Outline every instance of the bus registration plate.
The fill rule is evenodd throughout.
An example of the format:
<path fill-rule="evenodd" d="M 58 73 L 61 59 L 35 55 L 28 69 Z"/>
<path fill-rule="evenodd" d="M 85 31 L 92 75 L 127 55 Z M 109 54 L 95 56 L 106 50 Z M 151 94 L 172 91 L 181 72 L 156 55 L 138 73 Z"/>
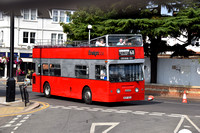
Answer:
<path fill-rule="evenodd" d="M 131 96 L 127 96 L 123 97 L 123 99 L 131 99 L 133 97 Z"/>

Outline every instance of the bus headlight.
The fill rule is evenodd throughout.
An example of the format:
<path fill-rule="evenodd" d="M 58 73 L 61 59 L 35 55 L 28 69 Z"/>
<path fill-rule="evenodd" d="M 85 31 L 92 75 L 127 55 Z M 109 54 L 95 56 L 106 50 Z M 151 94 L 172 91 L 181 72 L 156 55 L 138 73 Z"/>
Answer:
<path fill-rule="evenodd" d="M 135 88 L 135 92 L 139 92 L 139 89 L 137 88 Z"/>
<path fill-rule="evenodd" d="M 121 92 L 120 89 L 117 89 L 117 93 L 119 94 Z"/>

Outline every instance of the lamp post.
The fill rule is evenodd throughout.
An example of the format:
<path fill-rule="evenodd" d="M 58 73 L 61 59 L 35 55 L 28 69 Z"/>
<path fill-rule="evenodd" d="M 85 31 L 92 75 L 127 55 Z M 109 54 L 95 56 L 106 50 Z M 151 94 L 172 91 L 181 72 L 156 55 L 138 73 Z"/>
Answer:
<path fill-rule="evenodd" d="M 88 25 L 89 32 L 88 43 L 89 45 L 90 43 L 90 30 L 92 29 L 92 25 Z"/>
<path fill-rule="evenodd" d="M 12 9 L 10 19 L 10 72 L 8 80 L 7 78 L 6 94 L 6 102 L 10 102 L 15 101 L 15 88 L 16 84 L 15 83 L 15 79 L 13 77 L 13 70 L 14 54 L 14 12 Z"/>

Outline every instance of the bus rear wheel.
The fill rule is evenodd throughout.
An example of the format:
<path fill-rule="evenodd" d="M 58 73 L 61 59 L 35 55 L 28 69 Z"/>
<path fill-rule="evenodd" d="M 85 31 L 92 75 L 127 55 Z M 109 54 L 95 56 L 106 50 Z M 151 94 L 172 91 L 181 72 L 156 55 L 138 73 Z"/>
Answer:
<path fill-rule="evenodd" d="M 85 87 L 83 91 L 82 98 L 83 96 L 83 99 L 86 104 L 91 104 L 92 102 L 92 93 L 89 87 Z"/>
<path fill-rule="evenodd" d="M 51 95 L 50 93 L 51 91 L 49 83 L 45 83 L 44 88 L 44 93 L 45 97 L 49 98 Z"/>

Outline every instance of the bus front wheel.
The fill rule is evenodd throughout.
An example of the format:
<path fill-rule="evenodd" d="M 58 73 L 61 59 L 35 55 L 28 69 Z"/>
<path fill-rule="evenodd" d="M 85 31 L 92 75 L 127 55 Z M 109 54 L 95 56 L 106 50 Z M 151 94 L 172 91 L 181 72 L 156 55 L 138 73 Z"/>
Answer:
<path fill-rule="evenodd" d="M 83 91 L 83 99 L 86 104 L 91 104 L 92 102 L 92 93 L 89 87 L 85 87 Z"/>
<path fill-rule="evenodd" d="M 51 91 L 49 83 L 45 83 L 44 88 L 44 93 L 45 97 L 49 98 L 51 95 L 50 93 Z"/>

